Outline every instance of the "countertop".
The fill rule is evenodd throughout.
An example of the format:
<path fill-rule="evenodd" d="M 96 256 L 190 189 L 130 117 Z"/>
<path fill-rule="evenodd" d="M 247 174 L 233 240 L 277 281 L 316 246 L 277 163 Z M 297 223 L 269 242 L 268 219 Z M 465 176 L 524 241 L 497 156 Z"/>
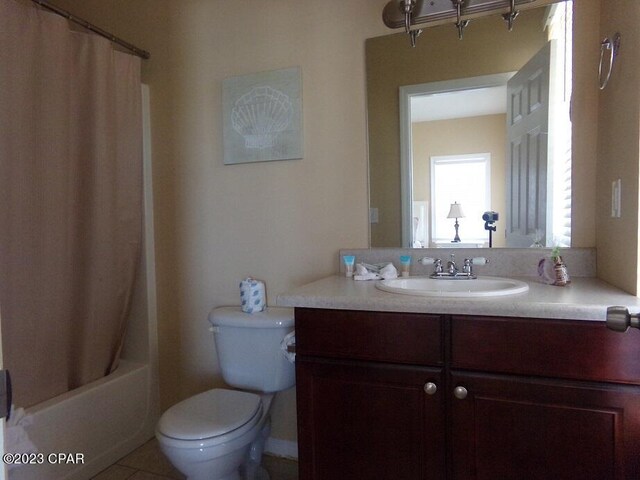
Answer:
<path fill-rule="evenodd" d="M 640 311 L 640 299 L 596 278 L 574 277 L 570 285 L 561 287 L 547 285 L 532 277 L 513 277 L 530 284 L 528 293 L 499 297 L 477 298 L 422 297 L 384 292 L 375 287 L 375 281 L 358 281 L 342 276 L 334 275 L 299 287 L 278 296 L 276 302 L 278 306 L 354 310 L 496 316 L 605 321 L 607 307 L 616 305 L 627 306 L 632 314 Z"/>

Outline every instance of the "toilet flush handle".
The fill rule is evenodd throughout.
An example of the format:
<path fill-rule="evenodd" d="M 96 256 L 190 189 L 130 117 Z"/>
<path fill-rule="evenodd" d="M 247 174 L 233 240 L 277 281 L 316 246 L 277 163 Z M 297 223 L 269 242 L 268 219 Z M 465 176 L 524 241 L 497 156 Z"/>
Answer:
<path fill-rule="evenodd" d="M 213 333 L 219 333 L 219 327 L 215 326 L 211 326 L 210 328 L 209 326 L 209 331 Z"/>

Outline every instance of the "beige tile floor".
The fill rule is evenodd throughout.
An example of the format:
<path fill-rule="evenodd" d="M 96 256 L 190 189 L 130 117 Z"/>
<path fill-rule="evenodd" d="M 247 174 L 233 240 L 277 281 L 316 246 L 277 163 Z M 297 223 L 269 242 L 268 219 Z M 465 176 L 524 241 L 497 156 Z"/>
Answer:
<path fill-rule="evenodd" d="M 156 440 L 152 439 L 137 449 L 97 475 L 91 480 L 185 480 L 184 476 L 173 467 L 160 451 Z M 271 480 L 298 480 L 297 467 L 297 462 L 291 460 L 265 455 L 263 459 L 263 465 L 269 473 Z"/>

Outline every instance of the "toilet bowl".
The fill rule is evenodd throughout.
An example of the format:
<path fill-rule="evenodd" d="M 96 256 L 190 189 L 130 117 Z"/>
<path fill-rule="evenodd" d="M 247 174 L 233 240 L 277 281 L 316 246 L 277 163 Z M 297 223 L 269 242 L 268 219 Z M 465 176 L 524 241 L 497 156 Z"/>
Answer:
<path fill-rule="evenodd" d="M 252 393 L 223 389 L 213 389 L 194 396 L 170 408 L 162 417 L 156 428 L 156 434 L 161 450 L 176 468 L 186 475 L 189 480 L 239 480 L 239 466 L 247 461 L 253 443 L 262 439 L 259 433 L 265 426 L 272 395 L 260 396 Z"/>
<path fill-rule="evenodd" d="M 269 413 L 274 393 L 294 385 L 295 379 L 293 364 L 287 361 L 282 352 L 281 342 L 287 334 L 293 330 L 293 312 L 289 309 L 275 308 L 256 314 L 245 314 L 232 306 L 213 310 L 209 317 L 215 337 L 220 365 L 224 378 L 230 385 L 251 390 L 247 391 L 216 388 L 191 397 L 169 408 L 162 416 L 156 428 L 156 436 L 161 450 L 175 467 L 191 480 L 254 480 L 266 478 L 260 468 L 260 464 L 265 442 L 270 432 Z"/>

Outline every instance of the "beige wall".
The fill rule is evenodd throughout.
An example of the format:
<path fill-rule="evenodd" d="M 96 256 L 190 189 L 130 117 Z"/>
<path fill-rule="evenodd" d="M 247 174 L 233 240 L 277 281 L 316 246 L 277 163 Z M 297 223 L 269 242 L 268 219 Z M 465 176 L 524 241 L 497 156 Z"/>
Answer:
<path fill-rule="evenodd" d="M 413 159 L 413 198 L 417 201 L 423 200 L 431 201 L 431 187 L 430 156 L 462 154 L 491 153 L 491 209 L 500 212 L 505 212 L 505 189 L 506 181 L 505 176 L 506 114 L 497 114 L 465 118 L 413 123 L 412 125 Z M 497 232 L 493 240 L 493 247 L 505 246 L 504 236 Z M 433 233 L 430 228 L 429 234 Z"/>
<path fill-rule="evenodd" d="M 600 45 L 599 28 L 600 0 L 574 0 L 573 71 L 573 91 L 571 107 L 572 131 L 572 247 L 592 247 L 596 245 L 595 204 L 597 151 L 598 97 L 597 75 Z"/>
<path fill-rule="evenodd" d="M 622 46 L 608 86 L 600 93 L 599 102 L 597 189 L 597 252 L 598 276 L 609 282 L 634 294 L 638 294 L 638 224 L 640 117 L 640 33 L 638 27 L 640 20 L 640 3 L 636 0 L 602 0 L 600 38 L 611 37 L 616 31 L 622 34 Z M 622 179 L 622 218 L 611 218 L 611 182 L 617 179 Z"/>
<path fill-rule="evenodd" d="M 144 81 L 150 85 L 151 101 L 157 258 L 161 400 L 164 408 L 195 393 L 221 383 L 211 334 L 208 330 L 207 314 L 214 306 L 239 304 L 238 281 L 249 274 L 265 280 L 271 305 L 279 292 L 337 271 L 338 248 L 368 246 L 367 162 L 365 96 L 364 39 L 387 32 L 380 19 L 385 0 L 336 0 L 313 2 L 295 0 L 226 2 L 210 0 L 56 0 L 58 4 L 151 52 L 152 58 L 143 67 Z M 226 77 L 299 65 L 303 70 L 304 160 L 225 166 L 222 159 L 221 81 Z M 295 440 L 295 401 L 293 389 L 278 396 L 274 405 L 273 437 Z"/>

